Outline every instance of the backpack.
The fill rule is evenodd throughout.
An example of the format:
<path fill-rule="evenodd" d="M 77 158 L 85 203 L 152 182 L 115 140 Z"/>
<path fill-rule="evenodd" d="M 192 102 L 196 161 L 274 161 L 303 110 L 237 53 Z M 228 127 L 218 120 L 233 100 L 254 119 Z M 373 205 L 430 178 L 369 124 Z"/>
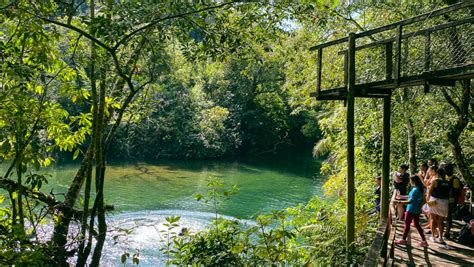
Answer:
<path fill-rule="evenodd" d="M 449 182 L 445 180 L 441 179 L 437 179 L 437 186 L 438 187 L 434 188 L 432 195 L 437 198 L 442 199 L 448 199 L 449 197 L 450 189 Z"/>
<path fill-rule="evenodd" d="M 461 194 L 464 187 L 464 185 L 458 177 L 454 175 L 451 178 L 449 181 L 449 195 L 450 199 L 454 199 L 455 203 L 459 203 L 459 198 Z"/>
<path fill-rule="evenodd" d="M 459 243 L 469 246 L 473 246 L 474 244 L 474 237 L 471 232 L 471 225 L 468 223 L 461 228 L 461 230 L 458 235 L 458 239 L 457 237 Z"/>

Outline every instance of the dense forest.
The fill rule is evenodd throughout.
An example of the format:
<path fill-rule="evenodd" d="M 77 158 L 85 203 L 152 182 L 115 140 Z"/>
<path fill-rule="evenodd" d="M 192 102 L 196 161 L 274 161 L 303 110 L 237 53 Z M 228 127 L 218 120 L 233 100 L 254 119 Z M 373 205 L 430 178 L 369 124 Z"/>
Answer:
<path fill-rule="evenodd" d="M 0 159 L 7 168 L 0 175 L 0 238 L 0 263 L 22 265 L 99 265 L 107 233 L 105 196 L 107 160 L 117 158 L 158 160 L 164 158 L 190 159 L 227 157 L 241 155 L 263 156 L 291 149 L 313 147 L 313 156 L 326 158 L 320 171 L 328 177 L 324 187 L 327 198 L 315 196 L 310 202 L 258 217 L 256 227 L 246 228 L 234 221 L 218 219 L 211 230 L 181 239 L 176 235 L 164 251 L 170 263 L 180 265 L 287 265 L 360 263 L 366 254 L 377 225 L 377 217 L 367 216 L 373 208 L 374 177 L 381 174 L 382 146 L 382 99 L 357 99 L 356 104 L 356 227 L 354 251 L 345 251 L 345 211 L 346 145 L 345 110 L 343 101 L 317 101 L 309 95 L 316 87 L 316 54 L 308 49 L 313 45 L 377 27 L 451 4 L 456 1 L 262 1 L 258 2 L 94 1 L 42 1 L 6 1 L 0 5 Z M 427 94 L 422 87 L 395 90 L 392 97 L 391 162 L 393 171 L 402 163 L 409 163 L 413 173 L 421 162 L 433 157 L 441 161 L 455 162 L 464 181 L 471 187 L 474 181 L 474 133 L 472 92 L 469 79 L 453 88 L 434 86 Z M 48 174 L 39 171 L 56 162 L 75 160 L 81 164 L 64 195 L 43 192 L 40 187 L 49 180 Z M 217 180 L 209 183 L 209 194 L 197 198 L 211 202 L 226 198 L 236 191 Z M 37 224 L 54 224 L 51 240 L 39 241 L 31 238 Z M 179 219 L 169 218 L 169 227 L 173 230 Z"/>

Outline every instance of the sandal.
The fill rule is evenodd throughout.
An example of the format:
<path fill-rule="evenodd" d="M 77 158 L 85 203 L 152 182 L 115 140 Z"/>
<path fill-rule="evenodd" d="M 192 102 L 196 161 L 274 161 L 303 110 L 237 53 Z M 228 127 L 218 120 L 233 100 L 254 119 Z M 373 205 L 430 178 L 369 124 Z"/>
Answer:
<path fill-rule="evenodd" d="M 400 239 L 393 241 L 396 243 L 394 244 L 405 245 L 407 244 L 407 241 L 402 239 Z"/>
<path fill-rule="evenodd" d="M 417 243 L 419 244 L 418 245 L 421 247 L 428 247 L 428 243 L 425 241 L 421 241 Z"/>

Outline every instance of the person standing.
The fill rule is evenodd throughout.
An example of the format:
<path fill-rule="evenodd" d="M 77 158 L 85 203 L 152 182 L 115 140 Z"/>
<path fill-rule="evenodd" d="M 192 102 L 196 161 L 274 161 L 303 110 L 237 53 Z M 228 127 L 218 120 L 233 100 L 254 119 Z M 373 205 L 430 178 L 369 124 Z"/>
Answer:
<path fill-rule="evenodd" d="M 407 173 L 408 167 L 409 166 L 405 164 L 401 164 L 399 168 L 399 171 L 394 173 L 393 178 L 393 184 L 396 191 L 398 191 L 394 193 L 399 196 L 406 196 L 407 194 L 407 186 L 409 182 L 409 174 Z M 397 216 L 401 219 L 403 219 L 404 213 L 404 205 L 397 205 Z"/>
<path fill-rule="evenodd" d="M 445 243 L 443 239 L 444 218 L 446 218 L 448 214 L 449 183 L 445 179 L 445 173 L 444 169 L 438 169 L 437 174 L 437 179 L 433 181 L 429 190 L 429 199 L 426 201 L 429 207 L 429 211 L 431 220 L 430 225 L 432 235 L 431 240 L 435 241 L 436 234 L 436 230 L 438 230 L 438 236 L 439 242 L 443 244 Z"/>
<path fill-rule="evenodd" d="M 428 168 L 428 172 L 427 170 L 424 181 L 425 187 L 429 188 L 434 180 L 436 180 L 437 176 L 436 174 L 437 172 L 437 168 L 435 166 L 431 166 Z"/>
<path fill-rule="evenodd" d="M 428 166 L 430 167 L 434 167 L 438 168 L 438 161 L 434 158 L 430 158 L 428 161 Z"/>
<path fill-rule="evenodd" d="M 380 212 L 380 208 L 381 190 L 381 176 L 377 176 L 376 178 L 376 182 L 377 186 L 374 192 L 375 208 L 378 215 Z"/>
<path fill-rule="evenodd" d="M 426 177 L 429 165 L 425 162 L 424 162 L 420 164 L 420 169 L 417 175 L 419 175 L 417 176 L 421 178 L 423 182 L 425 177 Z"/>
<path fill-rule="evenodd" d="M 406 212 L 405 214 L 404 229 L 402 239 L 396 240 L 395 243 L 398 244 L 405 244 L 407 243 L 406 239 L 410 230 L 410 226 L 413 220 L 414 225 L 418 232 L 422 240 L 419 244 L 419 246 L 424 247 L 428 246 L 423 230 L 420 225 L 419 220 L 424 197 L 424 186 L 422 181 L 420 177 L 416 175 L 410 176 L 410 182 L 412 186 L 411 190 L 406 201 L 398 201 L 399 204 L 407 204 Z"/>
<path fill-rule="evenodd" d="M 454 164 L 449 163 L 444 167 L 446 174 L 446 179 L 449 184 L 449 194 L 448 209 L 448 213 L 446 221 L 446 231 L 443 237 L 450 239 L 450 232 L 452 225 L 453 215 L 456 211 L 457 203 L 462 191 L 464 186 L 458 177 L 454 175 Z"/>

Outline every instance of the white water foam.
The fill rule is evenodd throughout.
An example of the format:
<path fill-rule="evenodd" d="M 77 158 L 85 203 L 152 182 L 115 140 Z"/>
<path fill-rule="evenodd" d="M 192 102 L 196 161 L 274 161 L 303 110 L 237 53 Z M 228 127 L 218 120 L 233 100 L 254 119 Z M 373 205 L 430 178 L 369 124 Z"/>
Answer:
<path fill-rule="evenodd" d="M 106 244 L 104 248 L 102 262 L 103 266 L 114 266 L 121 265 L 120 259 L 122 254 L 127 252 L 131 255 L 139 252 L 140 266 L 158 266 L 165 265 L 166 259 L 165 255 L 159 249 L 165 246 L 167 234 L 159 231 L 165 231 L 168 229 L 162 224 L 166 223 L 166 217 L 175 216 L 180 216 L 179 226 L 172 230 L 177 234 L 185 227 L 191 234 L 211 227 L 212 222 L 215 217 L 215 213 L 193 211 L 177 210 L 159 210 L 157 211 L 145 211 L 125 213 L 109 216 L 107 220 L 109 232 L 108 231 Z M 236 218 L 229 216 L 224 216 L 218 215 L 219 217 L 232 220 L 237 220 Z M 253 224 L 253 222 L 245 220 L 238 220 L 241 222 L 247 224 Z M 126 261 L 131 264 L 131 258 Z"/>

